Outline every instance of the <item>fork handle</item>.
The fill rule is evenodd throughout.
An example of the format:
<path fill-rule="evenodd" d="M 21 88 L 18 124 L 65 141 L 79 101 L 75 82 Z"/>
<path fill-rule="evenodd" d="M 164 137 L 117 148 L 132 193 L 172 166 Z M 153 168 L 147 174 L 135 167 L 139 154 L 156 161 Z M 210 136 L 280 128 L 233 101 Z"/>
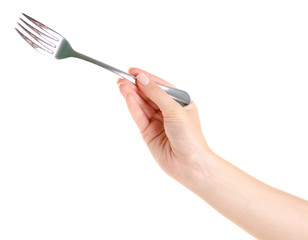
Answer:
<path fill-rule="evenodd" d="M 95 64 L 104 68 L 118 75 L 123 78 L 127 79 L 135 84 L 135 81 L 136 77 L 132 75 L 118 69 L 99 61 L 82 54 L 75 51 L 74 51 L 72 55 L 72 57 L 78 58 Z M 179 103 L 183 107 L 190 104 L 191 100 L 189 94 L 186 92 L 182 90 L 166 86 L 160 84 L 156 84 L 158 85 L 172 98 Z"/>
<path fill-rule="evenodd" d="M 174 88 L 159 84 L 155 83 L 159 86 L 173 99 L 179 103 L 182 107 L 189 105 L 191 101 L 189 94 L 185 91 L 178 89 Z M 107 69 L 126 79 L 134 83 L 135 85 L 135 81 L 136 77 L 135 76 L 122 71 L 117 69 Z"/>

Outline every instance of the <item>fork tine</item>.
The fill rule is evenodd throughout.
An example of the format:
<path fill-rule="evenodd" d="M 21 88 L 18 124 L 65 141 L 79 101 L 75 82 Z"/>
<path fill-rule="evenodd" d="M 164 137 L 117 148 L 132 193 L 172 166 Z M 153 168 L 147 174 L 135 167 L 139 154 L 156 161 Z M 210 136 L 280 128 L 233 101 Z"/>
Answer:
<path fill-rule="evenodd" d="M 59 41 L 59 39 L 53 35 L 58 35 L 62 36 L 60 34 L 43 24 L 27 15 L 24 13 L 21 14 L 24 16 L 30 21 L 37 26 L 50 35 L 52 36 L 50 36 L 53 40 L 58 41 Z"/>
<path fill-rule="evenodd" d="M 20 24 L 18 23 L 19 26 L 33 38 L 40 43 L 45 46 L 44 44 L 46 44 L 54 48 L 56 47 L 56 45 L 48 41 L 45 41 L 35 35 L 28 30 Z"/>
<path fill-rule="evenodd" d="M 21 18 L 19 18 L 24 24 L 32 30 L 39 35 L 44 39 L 55 46 L 54 44 L 47 40 L 48 39 L 53 39 L 52 37 L 40 31 L 34 27 L 32 26 Z"/>
<path fill-rule="evenodd" d="M 52 53 L 54 52 L 49 49 L 45 47 L 45 48 L 42 47 L 37 44 L 31 40 L 22 33 L 16 28 L 15 29 L 24 40 L 29 44 L 36 50 L 40 52 L 42 51 L 42 50 L 51 54 L 54 54 Z"/>

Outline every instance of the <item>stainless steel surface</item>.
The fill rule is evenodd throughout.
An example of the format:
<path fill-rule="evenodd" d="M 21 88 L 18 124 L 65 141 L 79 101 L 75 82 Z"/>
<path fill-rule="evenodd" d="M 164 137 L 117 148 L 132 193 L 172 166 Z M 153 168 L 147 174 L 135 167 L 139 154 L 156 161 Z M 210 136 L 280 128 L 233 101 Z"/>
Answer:
<path fill-rule="evenodd" d="M 45 56 L 57 59 L 64 59 L 69 57 L 73 57 L 77 58 L 93 63 L 102 67 L 118 75 L 123 78 L 127 79 L 135 84 L 135 76 L 129 74 L 104 63 L 99 61 L 77 52 L 72 48 L 67 40 L 61 35 L 55 31 L 45 25 L 23 13 L 16 29 L 20 36 L 27 42 L 36 50 Z M 177 89 L 162 85 L 158 84 L 165 92 L 176 101 L 183 106 L 190 104 L 190 97 L 188 93 L 182 90 Z"/>

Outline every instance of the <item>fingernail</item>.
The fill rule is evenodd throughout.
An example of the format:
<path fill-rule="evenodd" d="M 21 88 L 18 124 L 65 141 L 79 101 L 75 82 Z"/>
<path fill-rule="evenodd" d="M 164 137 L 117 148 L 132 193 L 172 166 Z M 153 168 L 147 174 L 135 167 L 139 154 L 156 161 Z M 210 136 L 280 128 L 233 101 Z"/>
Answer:
<path fill-rule="evenodd" d="M 144 86 L 146 86 L 150 81 L 148 77 L 143 73 L 139 73 L 137 76 L 137 78 L 138 82 L 139 82 Z"/>

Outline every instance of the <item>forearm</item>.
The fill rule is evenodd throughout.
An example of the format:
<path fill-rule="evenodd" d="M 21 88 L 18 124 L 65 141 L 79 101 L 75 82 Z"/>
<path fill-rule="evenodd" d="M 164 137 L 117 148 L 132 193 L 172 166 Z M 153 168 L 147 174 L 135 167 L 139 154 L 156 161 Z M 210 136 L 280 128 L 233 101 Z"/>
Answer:
<path fill-rule="evenodd" d="M 258 239 L 278 239 L 282 240 L 287 239 L 308 239 L 308 202 L 304 200 L 274 188 L 267 185 L 250 176 L 236 167 L 214 154 L 205 157 L 198 165 L 199 171 L 192 172 L 192 177 L 187 186 L 219 212 Z"/>

